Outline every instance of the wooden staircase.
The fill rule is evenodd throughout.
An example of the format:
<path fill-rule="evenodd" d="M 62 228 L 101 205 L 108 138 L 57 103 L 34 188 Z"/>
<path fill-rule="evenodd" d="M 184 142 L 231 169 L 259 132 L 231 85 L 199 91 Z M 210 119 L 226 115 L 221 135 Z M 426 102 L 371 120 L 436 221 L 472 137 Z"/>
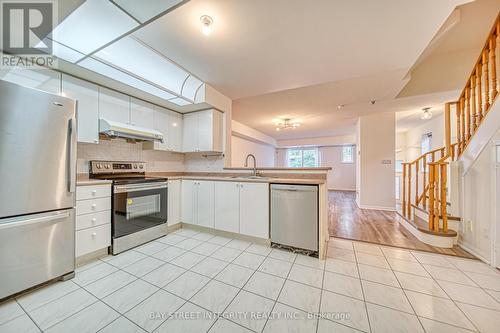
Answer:
<path fill-rule="evenodd" d="M 488 113 L 497 98 L 499 90 L 497 78 L 498 61 L 497 52 L 500 39 L 500 12 L 499 12 L 471 73 L 457 101 L 445 103 L 444 123 L 445 133 L 445 146 L 422 155 L 413 161 L 403 163 L 403 189 L 401 213 L 404 218 L 402 224 L 420 240 L 431 245 L 441 247 L 451 247 L 457 243 L 460 229 L 460 217 L 452 216 L 448 213 L 449 205 L 449 181 L 450 165 L 458 160 L 467 149 L 469 143 L 480 126 L 488 120 Z M 451 144 L 451 112 L 452 108 L 456 113 L 456 119 L 455 123 L 457 142 Z"/>

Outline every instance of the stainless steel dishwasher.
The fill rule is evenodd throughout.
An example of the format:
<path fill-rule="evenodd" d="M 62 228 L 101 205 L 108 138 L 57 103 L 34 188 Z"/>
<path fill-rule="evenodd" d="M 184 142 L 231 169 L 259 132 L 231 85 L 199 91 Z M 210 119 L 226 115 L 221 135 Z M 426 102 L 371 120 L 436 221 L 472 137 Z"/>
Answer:
<path fill-rule="evenodd" d="M 277 184 L 271 184 L 271 243 L 318 253 L 318 185 L 299 185 Z"/>

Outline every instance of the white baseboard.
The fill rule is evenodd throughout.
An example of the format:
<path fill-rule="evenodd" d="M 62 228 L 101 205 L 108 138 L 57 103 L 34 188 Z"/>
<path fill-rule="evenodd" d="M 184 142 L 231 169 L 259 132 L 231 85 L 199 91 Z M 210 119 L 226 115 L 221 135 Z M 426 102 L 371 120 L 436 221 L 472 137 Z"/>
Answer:
<path fill-rule="evenodd" d="M 354 192 L 357 190 L 353 189 L 345 188 L 346 189 L 342 188 L 328 188 L 328 191 L 345 191 Z"/>
<path fill-rule="evenodd" d="M 482 261 L 488 264 L 488 265 L 492 265 L 491 260 L 488 260 L 479 254 L 474 250 L 462 242 L 458 241 L 458 244 L 456 244 L 468 252 L 475 256 Z"/>
<path fill-rule="evenodd" d="M 396 208 L 394 207 L 375 206 L 363 205 L 358 205 L 359 208 L 362 209 L 378 210 L 387 211 L 396 211 Z"/>

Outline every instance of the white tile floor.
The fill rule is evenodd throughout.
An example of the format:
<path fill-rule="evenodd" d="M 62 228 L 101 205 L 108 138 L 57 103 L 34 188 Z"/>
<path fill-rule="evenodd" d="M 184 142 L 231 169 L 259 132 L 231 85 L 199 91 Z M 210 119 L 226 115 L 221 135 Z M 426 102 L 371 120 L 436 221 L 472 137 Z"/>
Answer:
<path fill-rule="evenodd" d="M 110 256 L 78 268 L 74 279 L 50 285 L 0 305 L 0 332 L 181 332 L 385 332 L 500 332 L 500 273 L 481 262 L 470 260 L 336 239 L 330 241 L 327 260 L 323 261 L 239 240 L 183 229 L 162 238 L 117 256 Z"/>

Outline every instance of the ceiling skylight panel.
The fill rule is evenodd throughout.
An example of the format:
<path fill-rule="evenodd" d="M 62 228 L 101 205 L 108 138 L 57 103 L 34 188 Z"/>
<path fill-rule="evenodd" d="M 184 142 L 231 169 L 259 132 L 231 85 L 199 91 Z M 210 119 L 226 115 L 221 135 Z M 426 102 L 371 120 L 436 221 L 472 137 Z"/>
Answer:
<path fill-rule="evenodd" d="M 80 66 L 125 84 L 155 96 L 165 99 L 171 99 L 176 97 L 176 96 L 155 86 L 143 81 L 136 78 L 130 75 L 101 62 L 91 58 L 87 58 L 79 63 Z"/>
<path fill-rule="evenodd" d="M 135 0 L 114 0 L 118 5 L 142 23 L 143 23 L 167 10 L 183 1 L 184 0 L 141 0 L 143 1 Z"/>
<path fill-rule="evenodd" d="M 178 97 L 180 98 L 175 98 L 168 101 L 172 103 L 173 103 L 179 106 L 183 106 L 191 104 L 193 104 L 185 99 Z"/>
<path fill-rule="evenodd" d="M 194 102 L 196 94 L 197 91 L 203 83 L 202 81 L 191 75 L 190 75 L 185 82 L 182 91 L 181 95 L 186 98 Z"/>
<path fill-rule="evenodd" d="M 137 22 L 108 0 L 87 0 L 60 23 L 52 32 L 51 39 L 87 55 L 131 30 L 139 25 Z"/>
<path fill-rule="evenodd" d="M 75 63 L 85 57 L 85 55 L 81 53 L 71 49 L 54 41 L 52 41 L 52 55 L 72 63 Z M 48 39 L 44 39 L 45 42 Z"/>
<path fill-rule="evenodd" d="M 152 49 L 145 45 L 128 36 L 123 38 L 95 54 L 95 56 L 111 64 L 157 85 L 167 89 L 179 95 L 181 94 L 181 88 L 189 73 Z"/>

